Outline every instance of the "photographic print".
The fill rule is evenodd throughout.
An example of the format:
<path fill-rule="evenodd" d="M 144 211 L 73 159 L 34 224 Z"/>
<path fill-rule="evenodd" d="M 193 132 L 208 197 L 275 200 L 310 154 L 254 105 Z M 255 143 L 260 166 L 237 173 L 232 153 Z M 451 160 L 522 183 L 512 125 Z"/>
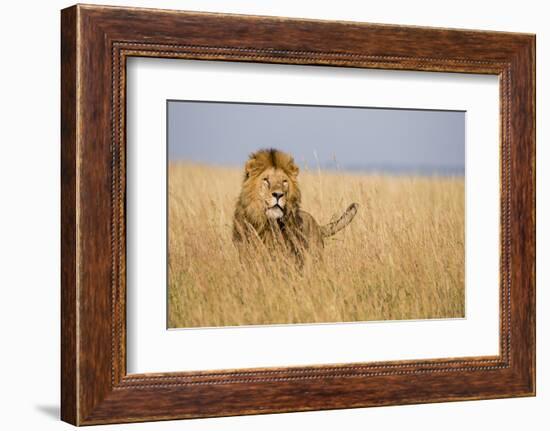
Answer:
<path fill-rule="evenodd" d="M 465 309 L 465 230 L 465 111 L 453 111 L 169 100 L 167 104 L 168 132 L 168 327 L 174 328 L 373 321 L 464 317 Z"/>

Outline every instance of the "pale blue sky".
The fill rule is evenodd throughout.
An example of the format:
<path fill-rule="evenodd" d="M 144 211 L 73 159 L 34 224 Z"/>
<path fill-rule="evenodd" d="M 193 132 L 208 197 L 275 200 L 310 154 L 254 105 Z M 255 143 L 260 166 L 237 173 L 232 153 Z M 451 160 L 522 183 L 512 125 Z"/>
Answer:
<path fill-rule="evenodd" d="M 183 160 L 220 165 L 242 166 L 251 152 L 261 148 L 276 148 L 292 153 L 300 166 L 314 168 L 319 160 L 320 168 L 386 173 L 463 175 L 465 160 L 465 111 L 451 111 L 362 108 L 205 102 L 168 101 L 168 152 L 170 160 Z"/>

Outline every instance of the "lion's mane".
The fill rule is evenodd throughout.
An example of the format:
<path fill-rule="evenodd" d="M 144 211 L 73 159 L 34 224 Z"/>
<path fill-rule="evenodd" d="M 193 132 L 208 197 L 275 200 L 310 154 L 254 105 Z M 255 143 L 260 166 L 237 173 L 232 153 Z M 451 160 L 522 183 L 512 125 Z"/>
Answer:
<path fill-rule="evenodd" d="M 256 197 L 261 186 L 263 172 L 270 168 L 281 169 L 288 177 L 289 187 L 286 199 L 286 212 L 280 223 L 288 226 L 298 221 L 301 198 L 301 194 L 297 179 L 299 170 L 291 156 L 278 150 L 272 149 L 264 149 L 251 154 L 245 165 L 245 171 L 241 191 L 237 201 L 234 216 L 234 238 L 239 239 L 252 228 L 259 237 L 263 238 L 269 228 L 269 221 L 266 215 L 264 206 Z"/>

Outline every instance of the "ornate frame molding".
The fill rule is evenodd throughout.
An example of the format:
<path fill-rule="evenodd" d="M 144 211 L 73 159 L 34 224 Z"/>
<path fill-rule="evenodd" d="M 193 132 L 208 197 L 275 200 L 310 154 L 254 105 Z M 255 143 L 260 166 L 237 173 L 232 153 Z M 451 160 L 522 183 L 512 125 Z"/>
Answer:
<path fill-rule="evenodd" d="M 366 406 L 533 395 L 535 376 L 535 299 L 534 76 L 534 35 L 359 24 L 79 5 L 62 11 L 62 410 L 62 419 L 74 424 L 88 424 Z M 280 368 L 126 375 L 125 268 L 125 137 L 126 59 L 131 56 L 195 59 L 492 74 L 500 76 L 501 134 L 501 319 L 499 356 Z M 259 36 L 253 31 L 258 28 L 270 29 Z M 307 41 L 312 34 L 320 41 Z"/>

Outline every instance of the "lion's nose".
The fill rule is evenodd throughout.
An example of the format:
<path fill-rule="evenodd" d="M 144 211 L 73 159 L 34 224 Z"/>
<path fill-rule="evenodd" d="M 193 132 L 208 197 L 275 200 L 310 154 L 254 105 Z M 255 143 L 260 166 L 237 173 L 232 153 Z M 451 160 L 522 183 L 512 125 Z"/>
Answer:
<path fill-rule="evenodd" d="M 281 192 L 273 192 L 272 195 L 274 197 L 278 200 L 283 196 L 283 193 Z"/>

